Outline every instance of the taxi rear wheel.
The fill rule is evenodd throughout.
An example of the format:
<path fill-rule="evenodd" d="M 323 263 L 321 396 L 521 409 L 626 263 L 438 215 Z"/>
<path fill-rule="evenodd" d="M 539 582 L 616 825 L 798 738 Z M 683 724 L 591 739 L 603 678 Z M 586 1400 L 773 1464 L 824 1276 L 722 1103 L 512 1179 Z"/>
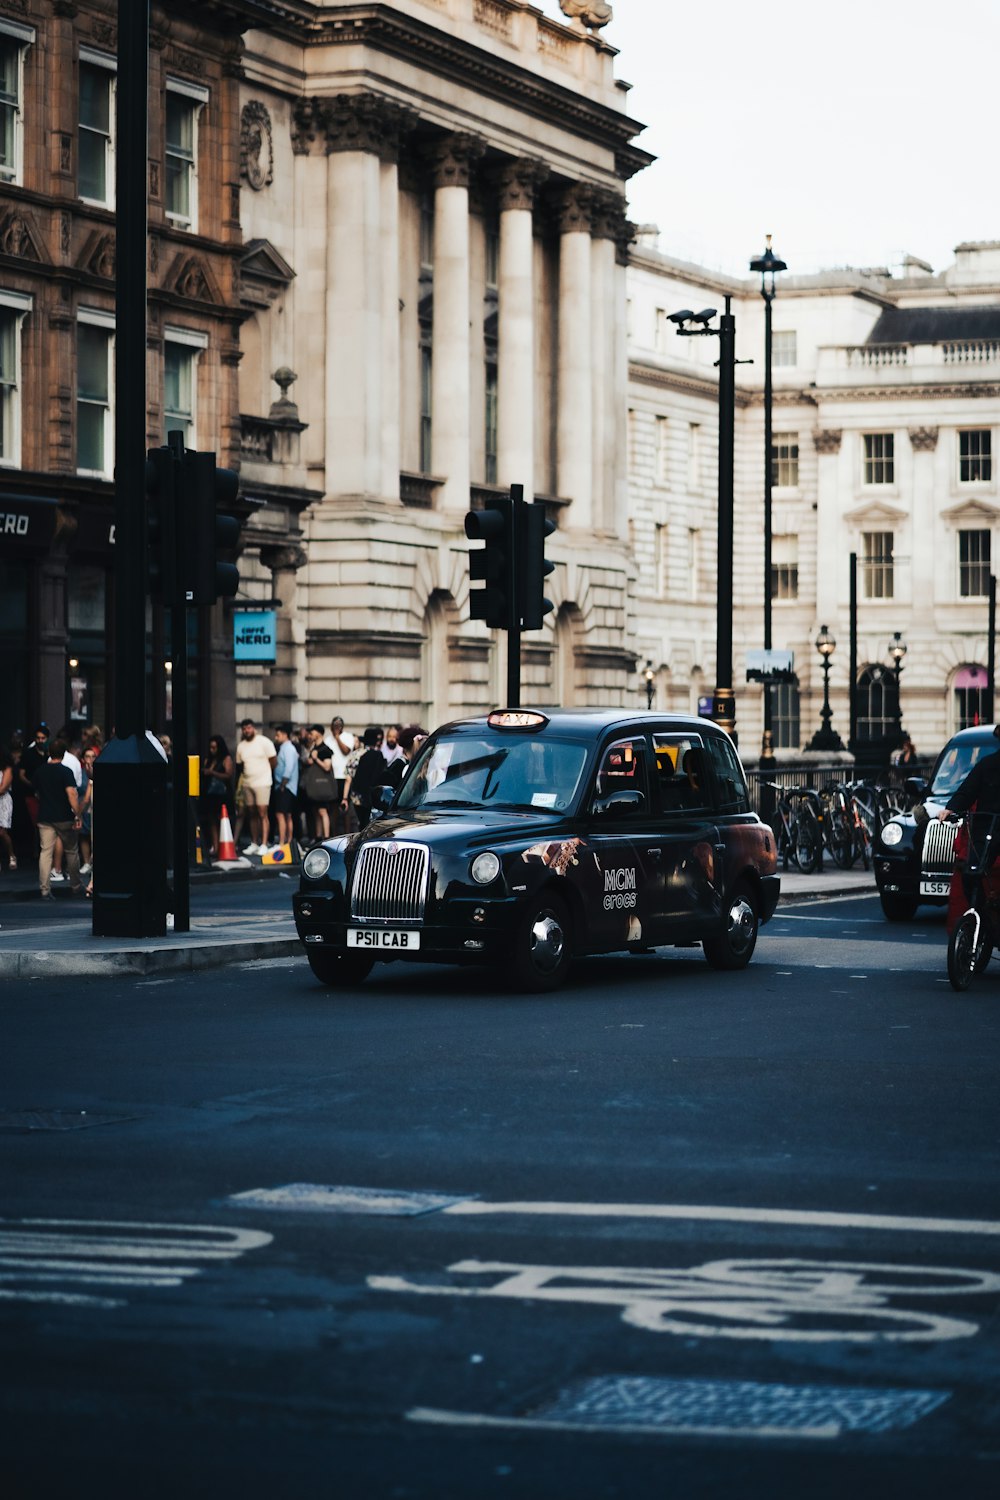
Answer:
<path fill-rule="evenodd" d="M 313 975 L 323 984 L 330 988 L 346 988 L 362 983 L 371 971 L 375 960 L 365 954 L 351 954 L 329 949 L 307 948 L 306 956 Z"/>
<path fill-rule="evenodd" d="M 543 894 L 530 905 L 519 927 L 515 943 L 512 968 L 512 976 L 518 989 L 525 992 L 545 992 L 557 989 L 565 981 L 572 955 L 572 929 L 568 907 L 559 895 Z"/>
<path fill-rule="evenodd" d="M 757 897 L 747 882 L 741 881 L 733 889 L 724 901 L 718 930 L 715 935 L 706 938 L 703 943 L 705 957 L 713 968 L 725 970 L 740 970 L 748 964 L 755 949 L 759 928 L 759 911 Z"/>

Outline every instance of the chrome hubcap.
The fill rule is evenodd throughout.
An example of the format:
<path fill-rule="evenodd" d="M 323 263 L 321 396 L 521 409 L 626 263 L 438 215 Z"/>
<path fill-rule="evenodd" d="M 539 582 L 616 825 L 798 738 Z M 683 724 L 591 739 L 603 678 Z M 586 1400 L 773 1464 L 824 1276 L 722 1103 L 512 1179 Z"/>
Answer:
<path fill-rule="evenodd" d="M 536 969 L 543 973 L 551 973 L 556 969 L 562 957 L 565 939 L 563 931 L 558 921 L 549 913 L 537 917 L 531 928 L 530 943 L 532 961 Z"/>
<path fill-rule="evenodd" d="M 729 938 L 733 951 L 739 953 L 744 952 L 753 940 L 755 928 L 754 910 L 744 897 L 739 897 L 731 905 L 729 915 Z"/>

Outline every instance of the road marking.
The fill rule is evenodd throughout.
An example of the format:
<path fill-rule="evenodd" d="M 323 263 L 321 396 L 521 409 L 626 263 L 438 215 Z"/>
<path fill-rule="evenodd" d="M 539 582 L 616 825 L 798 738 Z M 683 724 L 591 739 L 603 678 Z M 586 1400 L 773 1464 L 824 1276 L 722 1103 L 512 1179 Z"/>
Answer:
<path fill-rule="evenodd" d="M 548 1419 L 508 1417 L 500 1417 L 416 1406 L 406 1413 L 406 1420 L 441 1426 L 488 1428 L 514 1430 L 607 1434 L 607 1424 Z M 722 1438 L 803 1439 L 830 1440 L 840 1436 L 840 1429 L 834 1425 L 822 1428 L 769 1429 L 765 1428 L 741 1429 L 730 1427 L 714 1428 L 702 1425 L 685 1427 L 679 1424 L 671 1427 L 621 1423 L 613 1427 L 616 1433 L 643 1437 L 712 1436 Z"/>
<path fill-rule="evenodd" d="M 186 1284 L 214 1262 L 230 1261 L 272 1242 L 272 1235 L 256 1230 L 211 1226 L 52 1219 L 0 1219 L 0 1300 L 108 1307 L 125 1305 L 122 1297 L 104 1298 L 62 1290 L 67 1284 L 120 1289 L 172 1288 Z"/>
<path fill-rule="evenodd" d="M 475 1280 L 410 1281 L 404 1276 L 369 1275 L 366 1280 L 370 1289 L 409 1295 L 522 1300 L 620 1307 L 622 1322 L 645 1331 L 685 1337 L 793 1342 L 803 1344 L 851 1343 L 856 1344 L 934 1342 L 974 1336 L 979 1323 L 896 1304 L 923 1298 L 994 1295 L 1000 1290 L 1000 1274 L 957 1269 L 870 1263 L 768 1258 L 719 1260 L 688 1268 L 551 1266 L 495 1261 L 463 1260 L 446 1267 L 445 1276 Z"/>
<path fill-rule="evenodd" d="M 232 1195 L 228 1201 L 249 1208 L 332 1213 L 347 1213 L 392 1216 L 413 1216 L 445 1209 L 455 1204 L 463 1195 L 336 1185 L 332 1186 L 306 1183 L 293 1183 L 272 1189 L 259 1188 Z"/>
<path fill-rule="evenodd" d="M 540 1201 L 494 1201 L 466 1198 L 443 1210 L 445 1214 L 470 1216 L 509 1215 L 688 1220 L 903 1232 L 938 1233 L 1000 1237 L 1000 1221 L 882 1215 L 822 1211 L 729 1207 L 713 1205 L 647 1204 Z"/>

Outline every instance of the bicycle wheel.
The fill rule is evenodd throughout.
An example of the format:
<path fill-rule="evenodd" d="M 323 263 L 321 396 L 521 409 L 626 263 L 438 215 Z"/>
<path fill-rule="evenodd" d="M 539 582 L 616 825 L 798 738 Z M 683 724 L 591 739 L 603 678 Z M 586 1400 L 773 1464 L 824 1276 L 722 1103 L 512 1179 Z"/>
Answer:
<path fill-rule="evenodd" d="M 846 870 L 852 868 L 854 861 L 853 832 L 849 809 L 842 794 L 837 793 L 831 801 L 827 827 L 827 839 L 830 852 L 835 864 L 840 868 Z"/>
<path fill-rule="evenodd" d="M 818 827 L 812 817 L 807 812 L 800 812 L 796 819 L 794 827 L 794 857 L 799 870 L 805 874 L 811 874 L 818 868 L 821 856 Z"/>
<path fill-rule="evenodd" d="M 965 913 L 959 920 L 954 929 L 949 940 L 947 962 L 949 980 L 954 990 L 961 993 L 969 989 L 976 967 L 978 953 L 975 945 L 976 915 L 970 911 Z"/>

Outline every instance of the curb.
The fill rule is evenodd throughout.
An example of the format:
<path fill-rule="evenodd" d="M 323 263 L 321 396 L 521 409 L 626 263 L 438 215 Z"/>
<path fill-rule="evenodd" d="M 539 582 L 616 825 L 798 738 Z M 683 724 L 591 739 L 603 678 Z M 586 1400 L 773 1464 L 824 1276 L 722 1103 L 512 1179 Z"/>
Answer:
<path fill-rule="evenodd" d="M 870 887 L 853 886 L 834 890 L 804 890 L 792 892 L 782 892 L 779 896 L 778 907 L 787 904 L 798 904 L 804 902 L 819 902 L 877 896 L 877 888 L 874 884 Z"/>
<path fill-rule="evenodd" d="M 2 956 L 5 975 L 10 978 L 29 979 L 45 978 L 134 975 L 139 977 L 152 973 L 175 973 L 192 972 L 255 959 L 304 955 L 303 946 L 298 936 L 288 938 L 257 939 L 253 941 L 215 942 L 186 947 L 178 946 L 96 952 L 74 951 L 65 953 L 24 951 L 4 952 Z"/>

